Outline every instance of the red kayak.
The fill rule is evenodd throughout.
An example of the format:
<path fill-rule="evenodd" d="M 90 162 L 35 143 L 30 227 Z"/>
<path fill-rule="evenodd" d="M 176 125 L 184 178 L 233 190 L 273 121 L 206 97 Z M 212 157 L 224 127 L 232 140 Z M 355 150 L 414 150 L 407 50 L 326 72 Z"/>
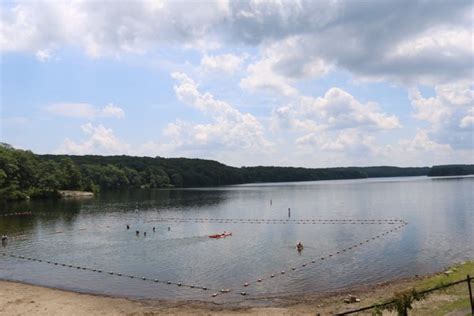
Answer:
<path fill-rule="evenodd" d="M 232 233 L 228 232 L 223 232 L 225 233 L 219 234 L 210 235 L 207 237 L 212 238 L 222 238 L 230 236 L 232 236 Z"/>

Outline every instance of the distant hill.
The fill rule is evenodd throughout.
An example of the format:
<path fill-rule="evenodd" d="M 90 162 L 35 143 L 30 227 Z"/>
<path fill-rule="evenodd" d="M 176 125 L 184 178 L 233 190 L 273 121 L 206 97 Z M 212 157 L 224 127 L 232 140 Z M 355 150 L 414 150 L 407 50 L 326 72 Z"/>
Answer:
<path fill-rule="evenodd" d="M 58 190 L 83 190 L 97 192 L 101 190 L 110 190 L 124 188 L 156 188 L 207 187 L 248 183 L 326 180 L 372 178 L 376 177 L 462 175 L 474 173 L 474 165 L 454 165 L 444 166 L 404 168 L 389 166 L 325 168 L 306 168 L 263 166 L 235 168 L 212 160 L 177 158 L 119 156 L 75 155 L 37 155 L 29 151 L 15 149 L 3 142 L 0 146 L 0 200 L 10 200 L 30 198 L 58 197 Z"/>
<path fill-rule="evenodd" d="M 428 176 L 434 177 L 435 176 L 447 176 L 466 175 L 470 175 L 474 174 L 474 165 L 439 165 L 437 166 L 433 166 L 429 171 Z"/>

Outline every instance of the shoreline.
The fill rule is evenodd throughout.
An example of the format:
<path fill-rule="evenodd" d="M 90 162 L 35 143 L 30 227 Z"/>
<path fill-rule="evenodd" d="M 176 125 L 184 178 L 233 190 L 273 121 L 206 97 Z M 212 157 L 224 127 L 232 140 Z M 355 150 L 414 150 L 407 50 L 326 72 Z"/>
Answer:
<path fill-rule="evenodd" d="M 257 315 L 314 315 L 318 313 L 322 315 L 328 315 L 370 305 L 391 298 L 394 292 L 400 291 L 419 286 L 435 279 L 461 278 L 462 273 L 467 272 L 474 274 L 474 261 L 451 266 L 455 273 L 448 276 L 444 275 L 445 269 L 436 273 L 432 273 L 422 276 L 398 279 L 380 283 L 360 285 L 335 291 L 296 295 L 247 298 L 240 302 L 221 303 L 192 300 L 139 299 L 101 294 L 93 294 L 66 290 L 36 285 L 14 281 L 0 280 L 1 295 L 0 296 L 0 314 L 17 315 L 31 314 L 40 315 L 81 315 L 85 314 L 94 315 L 157 315 L 161 314 L 176 315 L 240 315 L 244 314 Z M 342 301 L 349 294 L 355 295 L 362 302 L 346 304 Z M 433 298 L 439 294 L 432 294 Z"/>

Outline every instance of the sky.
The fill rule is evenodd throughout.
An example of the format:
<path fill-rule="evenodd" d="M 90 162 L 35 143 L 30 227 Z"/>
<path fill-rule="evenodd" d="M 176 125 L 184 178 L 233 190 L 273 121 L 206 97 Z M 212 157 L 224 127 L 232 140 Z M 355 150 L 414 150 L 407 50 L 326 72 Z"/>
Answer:
<path fill-rule="evenodd" d="M 417 1 L 413 0 L 313 1 L 102 1 L 0 1 L 0 141 L 37 153 L 119 155 L 203 158 L 216 160 L 234 166 L 268 165 L 318 167 L 385 165 L 410 166 L 427 166 L 452 163 L 474 163 L 474 6 L 472 1 Z"/>

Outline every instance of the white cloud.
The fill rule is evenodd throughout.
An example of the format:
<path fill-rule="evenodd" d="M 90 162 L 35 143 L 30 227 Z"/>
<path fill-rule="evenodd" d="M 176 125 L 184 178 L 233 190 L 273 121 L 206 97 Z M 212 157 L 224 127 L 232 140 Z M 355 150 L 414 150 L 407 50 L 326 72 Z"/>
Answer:
<path fill-rule="evenodd" d="M 41 49 L 43 50 L 38 50 L 35 55 L 38 60 L 42 62 L 45 62 L 49 60 L 53 57 L 52 51 L 48 49 Z"/>
<path fill-rule="evenodd" d="M 67 117 L 92 119 L 104 117 L 105 118 L 118 118 L 120 119 L 126 117 L 123 109 L 111 103 L 102 108 L 98 108 L 90 104 L 86 103 L 55 103 L 49 105 L 44 108 L 46 111 L 56 115 Z"/>
<path fill-rule="evenodd" d="M 376 103 L 372 102 L 362 103 L 349 93 L 339 88 L 332 87 L 322 96 L 317 98 L 299 95 L 291 102 L 274 110 L 270 124 L 274 133 L 282 132 L 287 135 L 295 135 L 296 140 L 288 146 L 296 146 L 293 150 L 301 153 L 306 152 L 307 155 L 314 155 L 327 158 L 323 163 L 335 164 L 331 159 L 337 158 L 339 162 L 346 161 L 355 161 L 359 163 L 364 163 L 362 157 L 370 158 L 380 156 L 380 147 L 376 142 L 376 132 L 396 129 L 401 127 L 397 117 L 382 112 Z"/>
<path fill-rule="evenodd" d="M 318 149 L 324 152 L 331 151 L 343 152 L 347 155 L 373 155 L 376 151 L 376 146 L 374 143 L 374 137 L 366 134 L 359 130 L 355 129 L 345 129 L 335 134 L 326 132 L 315 133 L 311 133 L 297 139 L 295 143 L 299 146 L 308 146 L 312 147 L 317 146 Z"/>
<path fill-rule="evenodd" d="M 451 150 L 450 146 L 446 144 L 441 144 L 437 143 L 429 138 L 427 130 L 418 129 L 413 139 L 407 140 L 402 140 L 399 142 L 400 148 L 406 151 L 416 152 L 423 151 L 439 152 L 443 152 Z"/>
<path fill-rule="evenodd" d="M 471 128 L 471 130 L 474 126 L 474 108 L 471 108 L 466 116 L 462 118 L 460 122 L 459 127 L 464 128 Z M 474 131 L 470 130 L 473 132 L 474 134 Z M 473 136 L 474 138 L 474 135 Z"/>
<path fill-rule="evenodd" d="M 260 151 L 264 151 L 269 149 L 272 145 L 264 138 L 264 128 L 258 120 L 252 115 L 248 113 L 243 113 L 236 109 L 226 102 L 215 99 L 213 95 L 208 92 L 202 93 L 199 91 L 198 86 L 190 77 L 183 73 L 173 73 L 172 77 L 179 82 L 174 87 L 177 98 L 182 102 L 193 107 L 209 116 L 212 120 L 212 123 L 202 124 L 198 124 L 179 121 L 169 124 L 166 130 L 166 134 L 173 137 L 175 144 L 189 148 L 217 150 L 230 150 L 234 149 Z"/>
<path fill-rule="evenodd" d="M 440 144 L 448 144 L 456 149 L 474 149 L 474 143 L 473 133 L 471 127 L 474 102 L 474 90 L 471 83 L 458 83 L 460 84 L 439 85 L 435 87 L 436 96 L 426 98 L 422 96 L 418 89 L 415 88 L 411 90 L 409 95 L 412 105 L 415 110 L 414 117 L 418 119 L 430 122 L 431 126 L 428 133 L 430 137 Z"/>
<path fill-rule="evenodd" d="M 66 138 L 55 152 L 61 154 L 77 154 L 81 155 L 88 154 L 104 154 L 108 155 L 117 154 L 124 154 L 129 153 L 130 146 L 127 144 L 119 140 L 114 134 L 112 130 L 107 128 L 100 124 L 95 126 L 90 123 L 88 123 L 81 126 L 81 130 L 87 135 L 86 139 L 80 142 L 76 142 Z"/>
<path fill-rule="evenodd" d="M 223 54 L 221 55 L 205 55 L 202 57 L 200 66 L 202 70 L 209 72 L 214 72 L 221 73 L 232 74 L 241 69 L 241 67 L 245 59 L 245 56 L 239 56 L 232 54 Z"/>
<path fill-rule="evenodd" d="M 434 123 L 438 123 L 444 120 L 451 115 L 451 111 L 448 107 L 443 104 L 442 100 L 436 97 L 427 98 L 423 98 L 420 91 L 416 88 L 412 88 L 409 92 L 409 97 L 413 106 L 415 110 L 413 116 L 418 119 L 428 121 Z"/>
<path fill-rule="evenodd" d="M 125 116 L 123 109 L 111 103 L 105 106 L 105 107 L 99 110 L 97 116 L 102 117 L 107 117 L 124 118 Z"/>
<path fill-rule="evenodd" d="M 249 79 L 242 85 L 251 88 L 267 87 L 262 82 L 270 80 L 268 86 L 280 88 L 286 95 L 292 90 L 278 78 L 274 79 L 268 74 L 274 73 L 282 77 L 318 77 L 325 73 L 329 64 L 349 71 L 357 77 L 375 80 L 388 80 L 404 83 L 438 84 L 471 78 L 473 69 L 472 25 L 474 13 L 472 1 L 462 0 L 453 2 L 437 1 L 327 1 L 217 1 L 208 1 L 205 5 L 195 2 L 167 1 L 147 1 L 125 2 L 82 1 L 66 2 L 42 2 L 20 1 L 12 5 L 4 5 L 0 18 L 0 46 L 3 51 L 23 51 L 36 52 L 66 46 L 77 47 L 94 57 L 127 53 L 146 53 L 167 45 L 204 50 L 211 50 L 224 44 L 239 45 L 243 43 L 262 50 L 262 59 L 249 68 Z M 288 49 L 277 52 L 276 58 L 266 50 L 279 47 Z M 257 70 L 265 70 L 265 80 L 256 80 Z"/>
<path fill-rule="evenodd" d="M 373 102 L 363 104 L 357 100 L 350 94 L 339 88 L 331 88 L 325 93 L 324 97 L 320 97 L 316 99 L 310 98 L 305 98 L 302 103 L 303 110 L 306 116 L 322 119 L 328 127 L 338 129 L 356 127 L 361 128 L 392 129 L 400 127 L 400 125 L 397 117 L 393 115 L 390 116 L 380 112 L 377 104 Z"/>
<path fill-rule="evenodd" d="M 297 94 L 297 90 L 289 83 L 287 79 L 273 72 L 272 65 L 270 60 L 263 60 L 257 63 L 249 65 L 247 69 L 249 75 L 240 81 L 240 86 L 243 88 L 251 91 L 264 90 L 271 92 L 277 92 L 283 95 L 288 96 L 293 96 Z"/>
<path fill-rule="evenodd" d="M 272 125 L 273 131 L 279 128 L 294 129 L 305 132 L 311 132 L 327 130 L 340 130 L 349 129 L 370 130 L 388 130 L 401 127 L 398 118 L 393 115 L 388 115 L 380 111 L 378 106 L 375 102 L 370 102 L 363 104 L 347 92 L 339 88 L 333 87 L 326 92 L 322 97 L 315 98 L 307 96 L 301 96 L 297 98 L 292 102 L 285 106 L 278 108 L 273 112 Z"/>
<path fill-rule="evenodd" d="M 85 1 L 80 0 L 72 2 L 40 2 L 22 1 L 10 8 L 3 9 L 1 19 L 0 47 L 5 51 L 34 51 L 51 48 L 53 46 L 76 46 L 85 51 L 89 56 L 96 57 L 126 53 L 142 53 L 150 49 L 156 43 L 182 44 L 193 47 L 212 39 L 211 26 L 216 25 L 227 16 L 228 8 L 226 3 L 221 1 L 209 2 L 204 5 L 193 5 L 187 2 L 171 1 L 162 1 L 158 7 L 154 1 L 120 2 Z"/>
<path fill-rule="evenodd" d="M 279 93 L 285 96 L 293 96 L 298 93 L 294 86 L 296 79 L 320 77 L 328 73 L 330 67 L 320 58 L 316 55 L 308 56 L 307 52 L 299 44 L 300 37 L 292 37 L 270 45 L 271 46 L 265 48 L 261 59 L 249 65 L 247 69 L 248 75 L 241 80 L 240 86 L 251 91 L 262 90 Z"/>

